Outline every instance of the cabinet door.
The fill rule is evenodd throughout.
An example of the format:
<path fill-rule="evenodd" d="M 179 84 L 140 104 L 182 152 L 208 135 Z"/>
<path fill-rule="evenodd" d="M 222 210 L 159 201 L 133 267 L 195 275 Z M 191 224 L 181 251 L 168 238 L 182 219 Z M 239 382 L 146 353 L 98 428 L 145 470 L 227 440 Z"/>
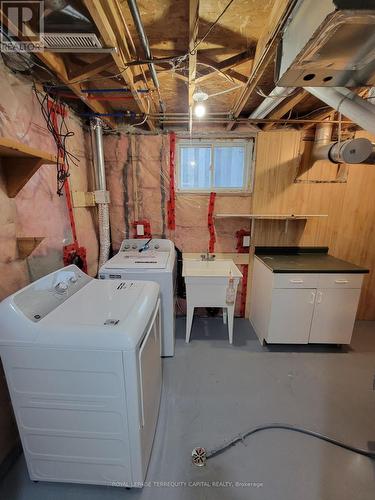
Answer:
<path fill-rule="evenodd" d="M 315 343 L 350 344 L 353 329 L 361 290 L 359 289 L 319 289 L 317 292 L 316 302 L 311 329 L 309 343 Z"/>
<path fill-rule="evenodd" d="M 289 343 L 304 344 L 308 343 L 316 293 L 315 289 L 273 289 L 272 296 L 271 314 L 268 335 L 265 339 L 268 343 Z"/>

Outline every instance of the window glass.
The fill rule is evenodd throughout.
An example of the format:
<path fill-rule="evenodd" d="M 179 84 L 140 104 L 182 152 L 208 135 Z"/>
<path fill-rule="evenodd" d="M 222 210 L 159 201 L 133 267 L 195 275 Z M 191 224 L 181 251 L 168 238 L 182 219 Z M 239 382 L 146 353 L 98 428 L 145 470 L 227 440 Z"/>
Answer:
<path fill-rule="evenodd" d="M 209 189 L 211 185 L 211 172 L 210 168 L 211 162 L 211 147 L 183 147 L 180 148 L 180 187 L 183 189 Z"/>
<path fill-rule="evenodd" d="M 242 188 L 244 183 L 245 151 L 245 146 L 214 146 L 214 188 Z"/>

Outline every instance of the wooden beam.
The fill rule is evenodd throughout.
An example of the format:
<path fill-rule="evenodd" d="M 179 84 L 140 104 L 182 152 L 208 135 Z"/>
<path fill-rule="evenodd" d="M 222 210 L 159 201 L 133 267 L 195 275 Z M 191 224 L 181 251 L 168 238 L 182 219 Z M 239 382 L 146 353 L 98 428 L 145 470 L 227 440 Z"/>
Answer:
<path fill-rule="evenodd" d="M 272 61 L 274 57 L 278 39 L 281 30 L 290 13 L 292 7 L 295 3 L 295 0 L 276 0 L 273 6 L 270 16 L 270 20 L 263 32 L 257 44 L 254 60 L 253 69 L 245 87 L 244 87 L 231 111 L 231 113 L 235 119 L 239 116 L 246 104 L 250 96 L 255 89 L 266 68 Z M 235 125 L 235 121 L 231 121 L 227 126 L 227 130 L 231 130 Z"/>
<path fill-rule="evenodd" d="M 220 71 L 227 74 L 236 80 L 242 83 L 247 83 L 248 77 L 232 69 L 233 68 L 239 65 L 254 59 L 255 49 L 256 48 L 252 47 L 247 50 L 240 53 L 236 55 L 219 62 L 214 61 L 202 55 L 200 55 L 198 62 L 209 64 L 213 68 L 207 68 L 205 74 L 196 79 L 196 83 L 200 83 L 210 78 L 216 74 L 215 70 Z"/>
<path fill-rule="evenodd" d="M 193 100 L 193 96 L 195 89 L 196 72 L 197 54 L 197 50 L 195 47 L 197 42 L 199 23 L 199 0 L 189 0 L 189 60 L 188 83 L 188 95 L 189 117 L 189 128 L 190 134 L 192 131 L 192 122 L 193 106 L 194 102 Z"/>
<path fill-rule="evenodd" d="M 71 70 L 68 66 L 68 70 L 70 81 L 81 80 L 88 78 L 90 78 L 95 75 L 104 71 L 114 65 L 113 59 L 110 55 L 106 55 L 102 57 L 91 63 L 82 63 L 81 67 Z"/>
<path fill-rule="evenodd" d="M 122 18 L 118 14 L 118 9 L 122 8 L 117 0 L 84 0 L 84 3 L 96 25 L 103 41 L 105 45 L 116 47 L 117 51 L 112 52 L 111 55 L 119 73 L 126 86 L 129 88 L 140 111 L 146 114 L 148 111 L 145 102 L 141 97 L 137 90 L 137 83 L 134 83 L 134 75 L 131 67 L 128 66 L 128 62 L 132 59 L 125 37 L 125 29 L 121 29 Z M 155 126 L 152 120 L 148 117 L 147 123 L 151 131 L 155 131 Z"/>
<path fill-rule="evenodd" d="M 304 99 L 310 94 L 306 90 L 301 89 L 295 93 L 295 94 L 281 102 L 281 104 L 266 117 L 272 119 L 280 119 L 289 112 Z M 272 123 L 266 123 L 263 128 L 264 131 L 270 130 L 275 125 Z"/>

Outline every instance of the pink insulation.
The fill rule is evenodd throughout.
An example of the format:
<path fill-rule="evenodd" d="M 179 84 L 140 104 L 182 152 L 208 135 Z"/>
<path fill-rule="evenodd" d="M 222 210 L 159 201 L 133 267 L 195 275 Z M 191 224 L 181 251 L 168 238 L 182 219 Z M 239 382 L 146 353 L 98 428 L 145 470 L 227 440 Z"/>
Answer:
<path fill-rule="evenodd" d="M 113 248 L 117 250 L 126 233 L 126 223 L 130 224 L 137 219 L 144 218 L 150 220 L 152 235 L 160 238 L 166 225 L 167 215 L 167 201 L 169 194 L 169 139 L 167 135 L 143 135 L 133 137 L 133 147 L 129 147 L 129 136 L 106 136 L 104 141 L 108 188 L 111 194 L 111 228 Z M 184 252 L 204 252 L 208 249 L 209 234 L 207 224 L 209 194 L 185 194 L 176 192 L 176 231 L 165 230 L 165 235 L 174 241 L 177 247 Z M 234 220 L 215 220 L 216 234 L 215 252 L 236 252 L 236 231 L 242 228 L 249 229 L 249 222 Z M 249 213 L 251 196 L 217 194 L 215 205 L 215 213 L 230 213 L 234 211 L 241 213 Z M 162 192 L 165 196 L 164 204 L 162 200 Z M 135 189 L 133 181 L 137 184 Z"/>
<path fill-rule="evenodd" d="M 63 265 L 62 256 L 63 246 L 72 242 L 72 236 L 64 197 L 59 197 L 56 193 L 56 173 L 54 165 L 43 165 L 13 200 L 7 197 L 3 176 L 0 183 L 0 220 L 2 229 L 0 237 L 0 264 L 2 276 L 0 287 L 0 299 L 28 283 L 29 279 L 43 275 Z M 40 106 L 32 90 L 32 84 L 29 79 L 12 73 L 1 62 L 0 67 L 0 136 L 11 138 L 34 148 L 42 149 L 51 153 L 56 153 L 54 142 L 46 128 L 45 123 L 40 111 Z M 76 134 L 68 140 L 68 148 L 79 158 L 79 167 L 71 166 L 71 189 L 86 191 L 91 188 L 91 167 L 90 155 L 86 142 L 86 134 L 79 119 L 70 111 L 67 120 L 68 126 Z M 92 209 L 76 208 L 75 214 L 79 243 L 87 248 L 89 274 L 96 275 L 98 248 L 95 221 L 95 214 Z M 28 259 L 31 277 L 26 262 L 18 259 L 16 237 L 42 236 L 45 238 Z"/>

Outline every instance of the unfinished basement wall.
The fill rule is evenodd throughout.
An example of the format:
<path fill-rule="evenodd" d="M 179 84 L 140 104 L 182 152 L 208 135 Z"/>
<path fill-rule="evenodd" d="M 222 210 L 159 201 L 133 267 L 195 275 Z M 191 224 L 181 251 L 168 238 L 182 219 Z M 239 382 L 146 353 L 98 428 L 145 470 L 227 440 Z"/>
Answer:
<path fill-rule="evenodd" d="M 111 194 L 110 214 L 112 243 L 114 252 L 118 250 L 123 239 L 134 235 L 133 221 L 144 219 L 150 221 L 152 236 L 170 238 L 183 253 L 202 253 L 207 251 L 209 242 L 208 219 L 209 194 L 176 194 L 176 230 L 170 231 L 167 227 L 167 201 L 169 197 L 169 135 L 139 135 L 135 136 L 109 135 L 104 139 L 105 158 L 108 188 Z M 245 221 L 228 220 L 224 223 L 216 223 L 216 234 L 215 253 L 236 253 L 235 232 L 242 228 L 249 229 L 250 224 Z M 250 213 L 251 195 L 239 195 L 216 194 L 215 213 L 226 212 Z"/>
<path fill-rule="evenodd" d="M 40 168 L 15 198 L 8 198 L 3 176 L 0 167 L 0 219 L 1 223 L 0 236 L 0 300 L 26 285 L 32 280 L 55 270 L 63 265 L 62 254 L 63 246 L 72 242 L 70 226 L 64 197 L 59 198 L 56 192 L 56 171 L 54 165 L 45 165 Z M 32 147 L 55 153 L 55 145 L 46 128 L 38 102 L 33 94 L 30 78 L 14 75 L 0 62 L 0 136 L 10 138 Z M 76 134 L 68 141 L 70 150 L 79 158 L 79 166 L 71 169 L 71 186 L 73 190 L 87 191 L 90 184 L 90 173 L 91 169 L 85 135 L 79 119 L 70 113 L 67 119 L 70 129 Z M 94 276 L 97 271 L 98 248 L 95 224 L 92 212 L 85 208 L 75 209 L 75 214 L 79 243 L 87 249 L 89 273 Z M 13 420 L 5 382 L 2 371 L 0 377 L 0 464 L 17 440 L 17 431 Z M 21 260 L 18 253 L 16 237 L 44 237 L 41 243 L 27 260 Z"/>

